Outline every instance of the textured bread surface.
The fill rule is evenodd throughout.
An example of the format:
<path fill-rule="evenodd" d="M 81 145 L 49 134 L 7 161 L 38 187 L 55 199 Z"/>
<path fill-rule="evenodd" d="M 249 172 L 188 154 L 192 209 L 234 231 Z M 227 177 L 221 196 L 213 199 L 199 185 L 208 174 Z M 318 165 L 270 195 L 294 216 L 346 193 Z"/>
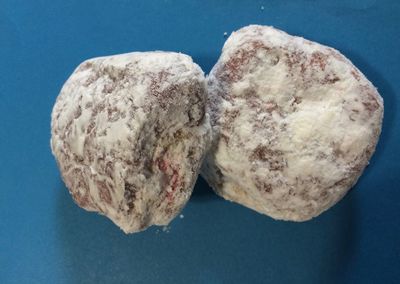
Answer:
<path fill-rule="evenodd" d="M 177 215 L 190 197 L 199 169 L 210 139 L 210 129 L 208 117 L 205 113 L 205 81 L 203 72 L 187 55 L 169 52 L 135 52 L 126 54 L 90 59 L 79 65 L 62 88 L 53 109 L 51 128 L 52 133 L 51 147 L 66 185 L 76 203 L 87 210 L 98 212 L 105 215 L 127 233 L 143 230 L 152 225 L 166 225 Z"/>
<path fill-rule="evenodd" d="M 380 134 L 383 115 L 383 100 L 375 88 L 353 64 L 335 49 L 291 35 L 271 27 L 253 25 L 238 30 L 227 39 L 219 59 L 207 79 L 208 89 L 208 100 L 207 111 L 210 115 L 213 133 L 213 143 L 202 168 L 202 174 L 215 191 L 224 198 L 241 204 L 277 219 L 303 221 L 318 215 L 339 201 L 356 182 L 366 166 L 374 151 Z"/>

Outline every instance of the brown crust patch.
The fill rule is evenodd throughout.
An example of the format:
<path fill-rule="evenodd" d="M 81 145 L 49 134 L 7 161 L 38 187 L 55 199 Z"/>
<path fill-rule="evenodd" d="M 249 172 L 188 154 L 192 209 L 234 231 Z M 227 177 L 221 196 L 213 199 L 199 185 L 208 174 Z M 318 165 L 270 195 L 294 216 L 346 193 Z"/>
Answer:
<path fill-rule="evenodd" d="M 234 82 L 238 81 L 242 78 L 243 74 L 243 67 L 249 64 L 252 58 L 254 58 L 259 50 L 270 51 L 271 48 L 267 46 L 261 41 L 250 41 L 252 42 L 247 42 L 236 51 L 224 65 L 222 68 L 222 73 L 216 75 L 229 80 L 229 81 Z M 273 61 L 273 65 L 276 65 L 279 61 L 279 57 Z"/>
<path fill-rule="evenodd" d="M 83 174 L 81 170 L 77 168 L 76 168 L 72 170 L 72 171 L 65 179 L 66 184 L 69 189 L 72 196 L 75 202 L 81 207 L 85 208 L 89 208 L 92 206 L 91 199 L 89 193 L 89 188 L 86 179 Z M 83 193 L 80 192 L 83 191 Z M 79 190 L 82 189 L 84 190 Z"/>
<path fill-rule="evenodd" d="M 282 169 L 286 167 L 286 165 L 283 158 L 283 152 L 279 150 L 273 150 L 266 146 L 260 144 L 254 149 L 249 157 L 250 162 L 251 161 L 257 161 L 268 162 L 269 164 L 269 170 L 274 171 L 279 171 L 284 170 Z"/>
<path fill-rule="evenodd" d="M 137 196 L 137 189 L 134 185 L 127 182 L 125 182 L 124 187 L 124 198 L 126 203 L 128 207 L 128 213 L 130 213 L 133 211 L 134 207 L 134 203 L 136 200 Z"/>
<path fill-rule="evenodd" d="M 112 201 L 112 200 L 111 196 L 110 191 L 105 181 L 97 181 L 97 186 L 99 193 L 100 200 L 106 203 L 107 204 L 111 205 Z"/>
<path fill-rule="evenodd" d="M 273 193 L 273 186 L 269 183 L 267 183 L 260 178 L 261 177 L 257 177 L 259 176 L 255 177 L 255 185 L 261 192 L 269 194 Z"/>
<path fill-rule="evenodd" d="M 362 88 L 363 94 L 362 99 L 362 103 L 364 107 L 368 112 L 370 116 L 378 109 L 379 109 L 380 105 L 376 97 L 374 90 L 367 86 L 363 86 Z"/>
<path fill-rule="evenodd" d="M 327 55 L 319 51 L 316 51 L 311 54 L 310 64 L 312 67 L 316 66 L 320 68 L 323 72 L 324 71 L 327 65 L 327 61 L 328 57 Z"/>

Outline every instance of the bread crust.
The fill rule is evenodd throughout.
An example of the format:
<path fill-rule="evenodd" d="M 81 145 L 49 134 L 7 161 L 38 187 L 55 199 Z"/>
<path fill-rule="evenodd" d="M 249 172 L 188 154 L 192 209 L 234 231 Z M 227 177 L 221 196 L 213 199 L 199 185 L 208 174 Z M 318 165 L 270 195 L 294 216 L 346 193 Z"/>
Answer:
<path fill-rule="evenodd" d="M 302 38 L 289 35 L 272 27 L 251 25 L 234 32 L 227 40 L 218 61 L 207 78 L 208 92 L 207 111 L 210 115 L 213 132 L 213 143 L 202 168 L 202 175 L 220 196 L 277 219 L 300 221 L 310 220 L 337 203 L 357 181 L 375 150 L 381 130 L 383 114 L 383 100 L 376 89 L 356 67 L 337 50 Z"/>
<path fill-rule="evenodd" d="M 51 147 L 66 185 L 76 203 L 81 207 L 89 211 L 95 211 L 105 215 L 127 233 L 141 231 L 152 225 L 167 225 L 180 211 L 190 197 L 199 169 L 210 139 L 210 129 L 208 117 L 205 113 L 205 81 L 203 73 L 190 57 L 182 54 L 169 52 L 135 52 L 126 54 L 90 59 L 79 65 L 63 87 L 52 112 L 52 129 Z"/>

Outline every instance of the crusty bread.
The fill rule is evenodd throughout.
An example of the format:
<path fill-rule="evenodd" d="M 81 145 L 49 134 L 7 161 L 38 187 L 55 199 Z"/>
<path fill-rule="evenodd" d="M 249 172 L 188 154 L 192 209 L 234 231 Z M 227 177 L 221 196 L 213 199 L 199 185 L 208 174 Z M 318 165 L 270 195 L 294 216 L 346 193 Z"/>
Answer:
<path fill-rule="evenodd" d="M 160 52 L 138 52 L 92 59 L 84 62 L 77 68 L 65 84 L 57 100 L 52 113 L 52 134 L 51 145 L 63 178 L 77 204 L 89 211 L 96 211 L 106 216 L 128 233 L 143 230 L 152 224 L 166 225 L 177 215 L 190 197 L 203 157 L 210 140 L 210 128 L 208 118 L 205 114 L 205 87 L 203 71 L 188 56 L 176 53 Z"/>
<path fill-rule="evenodd" d="M 254 25 L 243 28 L 232 34 L 225 43 L 221 56 L 208 77 L 208 112 L 211 118 L 213 133 L 213 144 L 202 168 L 202 174 L 217 193 L 226 199 L 237 202 L 276 219 L 303 221 L 318 215 L 339 201 L 355 183 L 363 171 L 375 149 L 380 134 L 383 114 L 383 101 L 375 88 L 353 64 L 335 49 L 288 34 L 271 27 Z"/>

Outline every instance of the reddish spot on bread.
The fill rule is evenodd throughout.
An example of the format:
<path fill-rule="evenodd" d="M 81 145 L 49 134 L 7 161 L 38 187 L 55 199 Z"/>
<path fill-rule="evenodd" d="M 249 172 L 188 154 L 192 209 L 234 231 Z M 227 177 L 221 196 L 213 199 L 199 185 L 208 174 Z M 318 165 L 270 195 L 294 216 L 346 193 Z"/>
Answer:
<path fill-rule="evenodd" d="M 105 181 L 98 181 L 97 184 L 98 189 L 99 193 L 99 196 L 101 200 L 108 204 L 111 204 L 111 197 L 108 186 L 107 186 Z"/>
<path fill-rule="evenodd" d="M 259 41 L 253 41 L 248 43 L 247 43 L 235 52 L 225 64 L 223 68 L 223 75 L 222 76 L 227 78 L 228 80 L 233 82 L 238 81 L 242 78 L 243 74 L 243 69 L 250 61 L 260 50 L 268 51 L 271 49 Z"/>

